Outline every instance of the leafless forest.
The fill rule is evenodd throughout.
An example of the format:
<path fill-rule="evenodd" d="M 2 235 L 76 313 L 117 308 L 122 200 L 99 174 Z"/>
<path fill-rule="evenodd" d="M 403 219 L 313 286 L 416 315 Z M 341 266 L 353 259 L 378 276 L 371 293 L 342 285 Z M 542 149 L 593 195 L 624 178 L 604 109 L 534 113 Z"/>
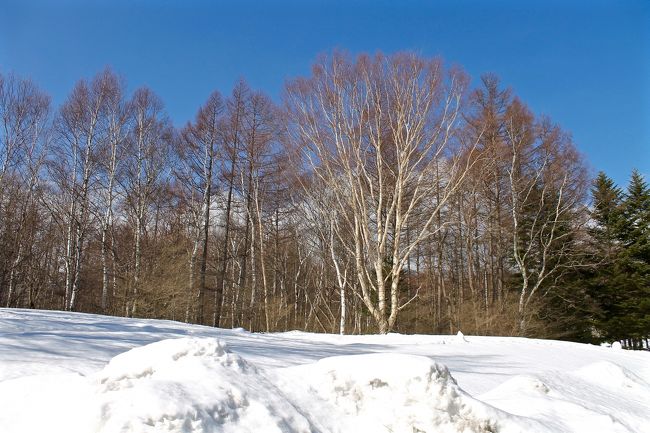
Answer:
<path fill-rule="evenodd" d="M 125 79 L 109 69 L 76 84 L 61 107 L 53 107 L 47 94 L 31 81 L 4 72 L 0 77 L 0 300 L 1 306 L 81 311 L 133 317 L 163 318 L 224 327 L 242 327 L 255 331 L 304 330 L 347 333 L 398 332 L 559 336 L 564 317 L 580 313 L 583 294 L 568 282 L 580 268 L 590 264 L 587 197 L 590 185 L 585 164 L 567 132 L 548 118 L 537 116 L 492 74 L 471 80 L 461 69 L 409 53 L 352 56 L 336 53 L 318 59 L 309 76 L 287 81 L 280 103 L 240 82 L 207 96 L 192 122 L 175 129 L 160 98 L 150 88 L 127 90 Z"/>

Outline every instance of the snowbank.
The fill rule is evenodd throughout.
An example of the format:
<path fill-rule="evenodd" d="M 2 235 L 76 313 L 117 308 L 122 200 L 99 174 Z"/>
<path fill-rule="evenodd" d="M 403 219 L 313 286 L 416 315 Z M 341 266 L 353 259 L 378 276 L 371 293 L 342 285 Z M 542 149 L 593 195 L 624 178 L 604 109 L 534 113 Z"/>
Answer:
<path fill-rule="evenodd" d="M 28 406 L 23 406 L 27 400 L 17 400 L 20 404 L 7 407 L 13 399 L 2 399 L 3 408 L 0 421 L 4 433 L 17 432 L 65 432 L 70 433 L 111 432 L 177 432 L 181 433 L 206 432 L 313 432 L 310 423 L 259 370 L 238 356 L 227 351 L 224 344 L 213 338 L 181 338 L 162 341 L 128 351 L 112 359 L 102 371 L 86 378 L 59 376 L 43 381 L 43 377 L 35 376 L 0 383 L 0 396 L 10 396 L 18 389 L 39 399 Z M 47 408 L 47 419 L 39 412 Z M 48 402 L 55 404 L 48 408 Z M 35 409 L 39 416 L 33 416 Z"/>
<path fill-rule="evenodd" d="M 347 423 L 342 431 L 363 433 L 384 432 L 477 432 L 523 432 L 544 431 L 536 422 L 519 419 L 476 400 L 462 390 L 444 365 L 439 364 L 426 357 L 400 354 L 369 354 L 350 356 L 330 357 L 309 365 L 288 368 L 285 374 L 309 385 L 311 391 L 330 404 L 339 419 L 346 419 Z"/>
<path fill-rule="evenodd" d="M 446 367 L 421 356 L 394 354 L 376 354 L 330 357 L 308 365 L 287 368 L 277 376 L 294 381 L 294 392 L 284 393 L 264 372 L 227 350 L 224 343 L 214 338 L 181 338 L 161 341 L 133 349 L 115 357 L 98 373 L 85 377 L 78 375 L 33 376 L 0 383 L 0 395 L 11 397 L 22 392 L 24 399 L 0 399 L 3 409 L 0 421 L 4 433 L 45 431 L 66 433 L 171 432 L 183 433 L 238 432 L 277 432 L 310 433 L 331 431 L 367 433 L 394 432 L 456 432 L 471 433 L 544 431 L 532 423 L 498 410 L 472 398 L 461 389 Z M 29 406 L 10 403 L 27 401 L 29 395 L 37 397 Z M 314 410 L 315 405 L 323 406 L 328 410 Z"/>

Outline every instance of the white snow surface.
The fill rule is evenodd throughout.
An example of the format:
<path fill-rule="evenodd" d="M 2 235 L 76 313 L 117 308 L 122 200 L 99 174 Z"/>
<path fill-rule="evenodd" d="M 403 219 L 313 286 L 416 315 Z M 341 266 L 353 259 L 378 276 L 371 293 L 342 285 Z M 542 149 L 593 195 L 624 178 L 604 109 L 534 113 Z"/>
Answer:
<path fill-rule="evenodd" d="M 252 432 L 321 433 L 443 432 L 484 433 L 586 432 L 593 433 L 621 432 L 650 433 L 650 354 L 574 343 L 504 337 L 397 335 L 345 336 L 297 332 L 261 334 L 199 326 L 169 321 L 129 319 L 76 313 L 0 308 L 0 433 Z"/>

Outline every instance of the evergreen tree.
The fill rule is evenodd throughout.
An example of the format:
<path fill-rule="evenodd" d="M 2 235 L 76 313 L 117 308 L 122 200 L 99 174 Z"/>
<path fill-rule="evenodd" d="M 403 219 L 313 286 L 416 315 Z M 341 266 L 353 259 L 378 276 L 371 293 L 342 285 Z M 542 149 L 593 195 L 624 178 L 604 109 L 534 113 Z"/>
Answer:
<path fill-rule="evenodd" d="M 635 169 L 632 174 L 625 199 L 622 206 L 622 223 L 618 230 L 619 237 L 622 247 L 616 261 L 617 281 L 620 285 L 618 289 L 624 292 L 622 296 L 621 309 L 626 315 L 618 321 L 625 329 L 626 337 L 634 348 L 640 348 L 642 339 L 650 336 L 650 190 L 642 175 Z"/>
<path fill-rule="evenodd" d="M 594 267 L 590 269 L 585 270 L 582 276 L 589 295 L 596 303 L 598 307 L 593 319 L 594 325 L 601 337 L 611 339 L 621 338 L 616 331 L 617 326 L 614 320 L 622 314 L 618 310 L 620 302 L 619 294 L 615 288 L 614 282 L 617 278 L 615 270 L 615 262 L 620 248 L 618 240 L 618 230 L 622 225 L 622 218 L 621 208 L 623 193 L 604 172 L 600 172 L 595 180 L 591 191 L 593 203 L 592 214 L 593 225 L 589 230 Z"/>
<path fill-rule="evenodd" d="M 617 187 L 612 179 L 607 176 L 604 172 L 600 172 L 595 180 L 591 191 L 593 200 L 592 218 L 597 225 L 591 229 L 591 234 L 602 251 L 603 247 L 605 250 L 601 252 L 608 254 L 614 253 L 617 236 L 617 231 L 621 224 L 621 215 L 622 191 Z"/>
<path fill-rule="evenodd" d="M 569 214 L 564 222 L 558 225 L 559 241 L 555 242 L 551 261 L 560 261 L 557 265 L 560 270 L 555 278 L 545 286 L 544 303 L 540 313 L 547 324 L 547 331 L 552 338 L 589 343 L 598 343 L 598 335 L 594 333 L 597 319 L 602 316 L 598 301 L 594 295 L 599 293 L 603 295 L 605 291 L 590 290 L 588 282 L 593 281 L 598 267 L 590 267 L 594 256 L 594 245 L 608 245 L 597 242 L 591 243 L 593 238 L 589 236 L 589 230 L 584 230 L 585 216 L 578 210 Z M 616 208 L 616 191 L 613 185 L 606 182 L 600 191 L 605 192 L 604 196 L 611 200 L 614 208 Z M 606 252 L 616 248 L 613 244 L 595 253 L 598 261 L 607 262 Z M 617 212 L 608 212 L 604 206 L 600 206 L 603 214 L 610 218 Z M 570 225 L 582 226 L 577 230 L 571 230 Z M 606 237 L 606 233 L 599 233 L 598 236 Z M 609 186 L 614 188 L 611 192 Z"/>
<path fill-rule="evenodd" d="M 598 307 L 593 322 L 601 337 L 608 340 L 624 340 L 633 348 L 640 347 L 642 339 L 650 335 L 650 189 L 638 171 L 634 171 L 625 194 L 602 172 L 597 176 L 592 189 L 593 205 L 592 218 L 594 224 L 590 230 L 595 267 L 585 272 L 583 276 L 587 292 L 596 302 Z"/>

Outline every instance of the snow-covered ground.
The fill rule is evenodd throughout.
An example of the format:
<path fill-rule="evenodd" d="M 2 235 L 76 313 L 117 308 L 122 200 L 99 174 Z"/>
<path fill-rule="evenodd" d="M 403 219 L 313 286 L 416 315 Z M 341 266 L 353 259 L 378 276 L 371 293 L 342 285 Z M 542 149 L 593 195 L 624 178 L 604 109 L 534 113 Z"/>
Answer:
<path fill-rule="evenodd" d="M 590 432 L 650 432 L 650 354 L 565 342 L 497 337 L 400 335 L 344 336 L 292 332 L 276 334 L 252 334 L 242 330 L 222 330 L 167 321 L 127 319 L 64 312 L 0 309 L 0 433 L 182 432 L 374 432 Z"/>

